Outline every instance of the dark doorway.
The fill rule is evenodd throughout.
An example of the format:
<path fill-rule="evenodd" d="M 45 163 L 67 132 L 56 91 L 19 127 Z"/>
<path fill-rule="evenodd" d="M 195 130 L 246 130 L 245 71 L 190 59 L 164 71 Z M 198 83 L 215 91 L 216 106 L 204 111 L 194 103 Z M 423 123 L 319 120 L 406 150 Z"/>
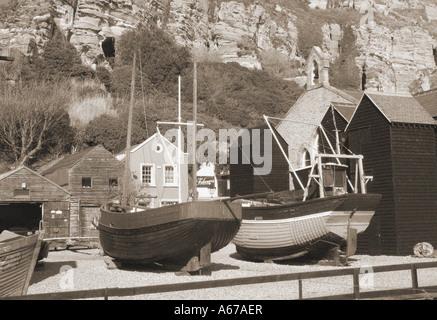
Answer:
<path fill-rule="evenodd" d="M 14 231 L 19 233 L 29 231 L 34 231 L 39 229 L 39 223 L 42 218 L 42 203 L 19 203 L 1 204 L 0 202 L 0 233 L 4 230 Z"/>
<path fill-rule="evenodd" d="M 115 56 L 115 39 L 112 37 L 107 37 L 102 43 L 102 49 L 106 58 L 116 57 Z"/>
<path fill-rule="evenodd" d="M 435 63 L 437 66 L 437 48 L 433 48 L 433 54 Z"/>

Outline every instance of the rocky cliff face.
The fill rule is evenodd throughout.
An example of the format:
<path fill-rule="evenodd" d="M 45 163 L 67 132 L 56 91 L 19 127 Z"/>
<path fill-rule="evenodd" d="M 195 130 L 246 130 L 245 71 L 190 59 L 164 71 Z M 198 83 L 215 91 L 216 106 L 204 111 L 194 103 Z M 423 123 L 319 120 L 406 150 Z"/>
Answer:
<path fill-rule="evenodd" d="M 53 33 L 53 29 L 58 28 L 78 50 L 84 63 L 91 65 L 103 64 L 109 67 L 107 60 L 116 49 L 118 36 L 139 24 L 154 21 L 175 38 L 177 42 L 192 49 L 198 59 L 215 59 L 225 62 L 235 61 L 246 67 L 259 69 L 263 68 L 262 52 L 280 53 L 294 61 L 298 72 L 304 72 L 305 57 L 299 47 L 299 26 L 305 21 L 305 11 L 295 9 L 296 5 L 286 1 L 278 1 L 281 5 L 261 1 L 187 0 L 44 0 L 32 1 L 28 0 L 28 4 L 9 14 L 0 25 L 0 50 L 7 51 L 15 48 L 28 55 L 34 50 L 41 51 Z M 324 10 L 348 10 L 366 16 L 365 9 L 372 12 L 372 23 L 363 25 L 362 19 L 353 26 L 357 51 L 356 64 L 365 76 L 367 88 L 374 88 L 384 91 L 414 91 L 430 89 L 435 75 L 437 56 L 437 6 L 433 0 L 388 0 L 372 1 L 369 8 L 367 0 L 309 0 L 309 7 L 320 14 Z M 341 54 L 340 42 L 343 36 L 343 25 L 331 19 L 313 31 L 321 33 L 321 43 L 316 44 L 327 52 L 333 64 Z"/>

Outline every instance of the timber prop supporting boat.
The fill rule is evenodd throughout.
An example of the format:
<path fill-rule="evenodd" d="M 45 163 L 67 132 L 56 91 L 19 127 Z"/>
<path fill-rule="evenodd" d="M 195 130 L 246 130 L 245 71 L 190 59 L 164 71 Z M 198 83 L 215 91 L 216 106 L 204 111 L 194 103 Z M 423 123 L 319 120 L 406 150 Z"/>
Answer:
<path fill-rule="evenodd" d="M 194 201 L 157 208 L 150 209 L 142 207 L 135 207 L 135 210 L 114 212 L 107 207 L 102 207 L 99 225 L 101 246 L 108 255 L 122 262 L 147 263 L 156 262 L 176 266 L 185 266 L 192 257 L 196 256 L 205 245 L 211 244 L 211 252 L 217 251 L 230 243 L 240 228 L 242 213 L 240 204 L 217 201 Z"/>
<path fill-rule="evenodd" d="M 368 227 L 382 195 L 377 194 L 366 194 L 366 183 L 374 177 L 364 175 L 363 155 L 348 155 L 336 153 L 332 147 L 333 154 L 317 154 L 315 164 L 308 169 L 306 174 L 298 173 L 294 170 L 266 116 L 264 117 L 288 164 L 298 183 L 296 190 L 280 192 L 272 195 L 258 203 L 247 202 L 242 211 L 243 218 L 241 227 L 233 241 L 239 254 L 245 259 L 258 261 L 291 259 L 307 255 L 317 258 L 323 257 L 332 247 L 345 247 L 349 239 L 363 232 Z M 346 170 L 347 166 L 341 163 L 340 159 L 346 159 L 355 163 L 355 184 L 348 179 Z M 305 187 L 301 181 L 303 175 L 308 179 Z M 349 248 L 348 254 L 352 255 L 356 249 Z M 338 162 L 325 162 L 330 160 L 334 159 Z M 348 184 L 352 192 L 348 194 Z"/>
<path fill-rule="evenodd" d="M 27 290 L 37 261 L 41 246 L 44 233 L 43 231 L 36 231 L 35 234 L 27 236 L 23 236 L 7 231 L 3 231 L 0 235 L 0 297 L 15 296 L 23 295 L 27 294 Z"/>

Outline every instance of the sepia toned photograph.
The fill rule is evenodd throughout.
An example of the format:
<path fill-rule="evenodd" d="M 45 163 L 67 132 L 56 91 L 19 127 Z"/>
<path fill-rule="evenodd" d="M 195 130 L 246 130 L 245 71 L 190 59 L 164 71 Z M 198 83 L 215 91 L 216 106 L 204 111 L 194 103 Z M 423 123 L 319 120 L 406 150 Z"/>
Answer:
<path fill-rule="evenodd" d="M 266 317 L 287 313 L 301 300 L 437 300 L 437 0 L 0 0 L 0 300 L 140 300 L 163 317 L 202 317 L 243 316 Z"/>

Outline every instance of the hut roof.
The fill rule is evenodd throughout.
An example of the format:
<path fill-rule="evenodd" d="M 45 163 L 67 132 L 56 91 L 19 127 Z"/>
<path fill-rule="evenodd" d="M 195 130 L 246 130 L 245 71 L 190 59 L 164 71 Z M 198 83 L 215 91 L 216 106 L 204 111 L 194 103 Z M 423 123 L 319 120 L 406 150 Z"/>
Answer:
<path fill-rule="evenodd" d="M 53 165 L 46 168 L 41 172 L 42 175 L 46 175 L 54 172 L 59 169 L 64 168 L 70 168 L 84 158 L 89 153 L 97 148 L 103 148 L 103 147 L 99 145 L 94 147 L 93 147 L 65 156 L 60 160 L 54 163 L 53 164 Z"/>
<path fill-rule="evenodd" d="M 402 123 L 425 124 L 435 125 L 436 122 L 418 101 L 411 95 L 392 94 L 367 92 L 365 93 L 376 106 L 390 122 Z"/>
<path fill-rule="evenodd" d="M 423 107 L 433 118 L 437 118 L 437 88 L 430 90 L 418 93 L 419 94 L 414 95 L 414 97 Z"/>

